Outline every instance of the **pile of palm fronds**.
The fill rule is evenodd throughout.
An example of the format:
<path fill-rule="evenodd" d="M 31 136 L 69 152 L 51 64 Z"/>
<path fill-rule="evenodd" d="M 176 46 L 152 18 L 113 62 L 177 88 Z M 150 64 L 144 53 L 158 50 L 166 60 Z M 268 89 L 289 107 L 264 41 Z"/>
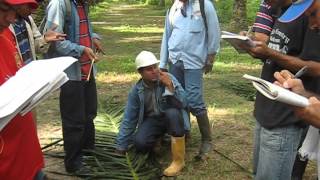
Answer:
<path fill-rule="evenodd" d="M 81 174 L 79 175 L 88 179 L 148 179 L 159 179 L 160 175 L 160 171 L 159 164 L 153 157 L 148 154 L 139 154 L 133 149 L 124 155 L 120 155 L 115 152 L 115 141 L 124 107 L 123 105 L 119 105 L 115 103 L 110 102 L 106 103 L 107 108 L 106 112 L 99 114 L 95 120 L 96 130 L 96 149 L 92 151 L 86 151 L 86 156 L 84 156 L 84 160 L 86 168 L 90 169 L 92 173 L 86 174 Z M 63 174 L 60 172 L 50 172 L 52 173 Z M 55 154 L 55 157 L 59 157 L 59 155 Z M 61 158 L 61 152 L 60 155 Z"/>

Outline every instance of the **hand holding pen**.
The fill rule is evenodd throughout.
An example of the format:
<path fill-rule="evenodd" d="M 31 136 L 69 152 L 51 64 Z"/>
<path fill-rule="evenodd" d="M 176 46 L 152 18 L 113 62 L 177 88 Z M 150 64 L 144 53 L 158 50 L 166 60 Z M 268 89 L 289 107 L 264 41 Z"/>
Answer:
<path fill-rule="evenodd" d="M 302 68 L 294 75 L 292 73 L 287 70 L 283 70 L 279 72 L 275 72 L 274 74 L 275 80 L 276 78 L 275 84 L 276 84 L 287 89 L 289 89 L 294 92 L 301 95 L 306 96 L 307 92 L 304 88 L 302 81 L 298 78 L 304 75 L 307 72 L 308 68 L 309 67 L 305 66 Z"/>
<path fill-rule="evenodd" d="M 304 75 L 307 72 L 308 68 L 309 67 L 305 66 L 301 68 L 298 72 L 293 75 L 290 71 L 286 70 L 283 70 L 279 72 L 275 72 L 274 74 L 275 80 L 276 78 L 275 84 L 280 85 L 278 86 L 283 86 L 284 82 L 290 79 L 297 79 Z"/>

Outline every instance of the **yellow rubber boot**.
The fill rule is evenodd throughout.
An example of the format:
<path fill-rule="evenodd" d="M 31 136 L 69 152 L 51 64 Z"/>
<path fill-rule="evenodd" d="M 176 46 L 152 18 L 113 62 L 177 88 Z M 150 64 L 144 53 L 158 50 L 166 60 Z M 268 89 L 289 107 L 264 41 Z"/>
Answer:
<path fill-rule="evenodd" d="M 169 167 L 164 170 L 163 174 L 166 176 L 177 176 L 183 168 L 185 165 L 184 156 L 185 158 L 185 138 L 184 136 L 182 137 L 171 137 L 171 144 L 172 158 L 172 162 Z"/>

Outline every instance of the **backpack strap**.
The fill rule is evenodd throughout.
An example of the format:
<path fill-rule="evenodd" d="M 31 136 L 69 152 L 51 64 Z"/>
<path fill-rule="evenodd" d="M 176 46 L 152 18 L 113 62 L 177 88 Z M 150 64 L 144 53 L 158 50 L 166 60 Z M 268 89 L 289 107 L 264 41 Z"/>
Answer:
<path fill-rule="evenodd" d="M 173 15 L 177 7 L 177 1 L 174 1 L 172 6 L 167 10 L 167 14 L 169 22 L 170 28 L 172 31 L 173 27 Z"/>
<path fill-rule="evenodd" d="M 206 31 L 206 34 L 208 34 L 208 28 L 207 21 L 206 17 L 204 4 L 204 0 L 199 0 L 200 8 L 201 15 L 203 19 Z"/>
<path fill-rule="evenodd" d="M 64 0 L 66 9 L 66 13 L 64 25 L 64 29 L 63 30 L 65 34 L 68 34 L 68 30 L 67 26 L 70 24 L 71 20 L 71 0 Z"/>
<path fill-rule="evenodd" d="M 42 34 L 44 33 L 44 30 L 47 19 L 47 15 L 45 14 L 41 21 L 39 26 L 38 27 L 39 32 Z"/>
<path fill-rule="evenodd" d="M 208 33 L 208 28 L 206 16 L 205 11 L 205 3 L 204 1 L 206 0 L 199 0 L 200 7 L 200 11 L 202 18 L 203 19 L 206 31 L 206 36 Z M 171 8 L 168 9 L 167 14 L 168 16 L 171 29 L 172 29 L 172 14 L 171 16 L 170 11 L 174 11 L 175 10 L 177 6 L 176 2 L 175 0 Z M 174 10 L 171 10 L 172 9 Z"/>

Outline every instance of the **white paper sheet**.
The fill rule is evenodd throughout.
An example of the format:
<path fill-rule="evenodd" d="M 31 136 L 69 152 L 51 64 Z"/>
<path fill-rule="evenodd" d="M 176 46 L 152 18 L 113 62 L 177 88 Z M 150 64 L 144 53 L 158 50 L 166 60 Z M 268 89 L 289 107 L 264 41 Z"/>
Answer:
<path fill-rule="evenodd" d="M 0 132 L 10 120 L 23 110 L 22 114 L 25 114 L 47 97 L 53 91 L 57 89 L 62 85 L 68 80 L 67 76 L 64 72 L 66 69 L 77 61 L 77 59 L 70 57 L 61 57 L 57 58 L 42 60 L 33 61 L 22 68 L 12 77 L 10 79 L 0 86 Z"/>

